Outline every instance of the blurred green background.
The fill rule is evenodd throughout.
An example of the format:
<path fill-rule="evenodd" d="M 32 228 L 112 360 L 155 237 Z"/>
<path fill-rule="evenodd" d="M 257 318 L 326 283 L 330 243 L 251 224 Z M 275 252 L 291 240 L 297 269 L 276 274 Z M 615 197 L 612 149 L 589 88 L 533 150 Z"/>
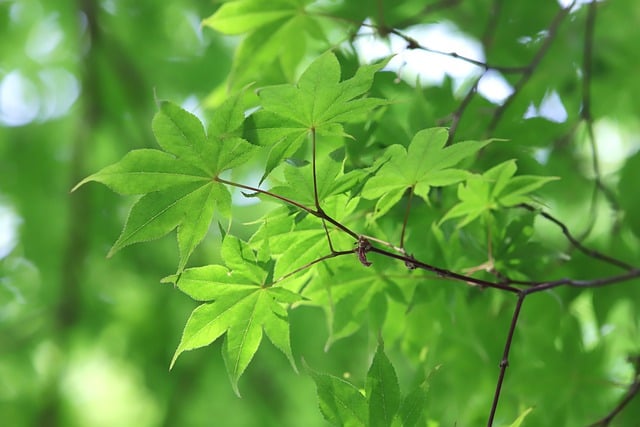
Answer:
<path fill-rule="evenodd" d="M 241 384 L 243 399 L 236 398 L 229 384 L 217 343 L 207 350 L 185 354 L 172 372 L 167 369 L 187 317 L 196 304 L 173 287 L 159 284 L 160 278 L 174 272 L 177 251 L 174 238 L 166 238 L 154 244 L 134 246 L 108 260 L 104 256 L 119 233 L 132 200 L 120 198 L 101 186 L 88 186 L 70 195 L 70 189 L 83 177 L 117 160 L 131 149 L 155 146 L 150 124 L 156 109 L 155 99 L 170 99 L 198 112 L 201 100 L 223 81 L 230 68 L 232 42 L 200 28 L 200 21 L 215 10 L 213 3 L 200 1 L 161 2 L 149 0 L 101 1 L 0 1 L 0 423 L 4 426 L 46 426 L 311 425 L 321 423 L 312 381 L 292 372 L 285 358 L 274 348 L 264 345 Z M 323 330 L 316 339 L 305 340 L 321 356 L 326 334 Z M 319 312 L 301 314 L 312 324 L 325 325 Z"/>
<path fill-rule="evenodd" d="M 215 12 L 213 1 L 92 0 L 0 0 L 0 426 L 326 426 L 318 409 L 314 384 L 308 376 L 295 374 L 282 354 L 266 340 L 240 382 L 241 398 L 234 396 L 220 354 L 220 343 L 182 356 L 171 372 L 168 368 L 186 320 L 197 303 L 159 279 L 175 272 L 177 249 L 174 237 L 126 248 L 108 260 L 104 257 L 119 234 L 133 199 L 118 197 L 104 187 L 90 184 L 70 195 L 70 189 L 84 177 L 116 161 L 132 149 L 156 146 L 150 127 L 158 99 L 169 99 L 192 111 L 204 114 L 203 99 L 220 88 L 229 72 L 236 39 L 223 37 L 201 27 L 201 20 Z M 574 142 L 561 139 L 578 120 L 580 97 L 579 65 L 583 54 L 582 34 L 574 31 L 582 18 L 573 18 L 541 67 L 503 120 L 495 135 L 518 138 L 520 145 L 504 145 L 503 158 L 523 158 L 522 169 L 562 177 L 562 183 L 547 191 L 544 199 L 553 213 L 578 232 L 597 215 L 589 245 L 638 265 L 640 223 L 638 131 L 639 96 L 637 39 L 640 10 L 632 0 L 604 2 L 596 29 L 597 47 L 592 78 L 593 106 L 602 172 L 607 185 L 616 190 L 626 217 L 616 218 L 603 200 L 592 209 L 591 151 L 582 129 Z M 529 404 L 553 402 L 547 418 L 590 409 L 604 415 L 625 389 L 599 383 L 604 378 L 630 378 L 632 370 L 623 357 L 640 348 L 637 303 L 640 293 L 636 282 L 580 294 L 569 288 L 528 301 L 513 352 L 509 389 Z M 460 287 L 446 300 L 435 290 L 424 308 L 405 316 L 404 307 L 397 308 L 397 322 L 388 322 L 408 357 L 421 355 L 430 344 L 436 361 L 449 363 L 447 376 L 434 376 L 434 415 L 454 419 L 463 411 L 485 414 L 486 398 L 466 398 L 479 390 L 466 384 L 473 375 L 490 396 L 511 309 L 492 315 L 486 301 Z M 328 325 L 321 310 L 307 307 L 290 313 L 293 354 L 317 370 L 353 378 L 361 385 L 375 341 L 365 329 L 324 351 Z M 504 2 L 508 35 L 501 38 L 514 45 L 493 50 L 490 60 L 507 64 L 525 62 L 516 34 L 536 35 L 555 15 L 559 2 L 547 1 L 544 8 L 522 2 Z M 399 105 L 395 114 L 421 128 L 450 113 L 457 103 L 448 79 L 423 91 L 397 84 L 390 73 L 378 86 L 411 94 L 415 101 L 406 115 Z M 571 118 L 560 123 L 521 119 L 532 103 L 540 104 L 557 88 Z M 489 119 L 489 102 L 475 97 L 459 130 L 460 137 L 475 138 Z M 463 2 L 460 14 L 448 17 L 471 34 L 481 34 L 487 2 Z M 601 276 L 612 271 L 575 252 L 572 263 L 552 272 L 576 278 Z M 191 265 L 210 263 L 220 238 L 213 233 L 192 257 Z M 553 225 L 542 223 L 544 242 L 563 249 L 567 242 Z M 404 2 L 408 11 L 389 0 L 384 4 L 410 16 L 425 6 L 421 1 Z M 342 13 L 359 17 L 367 13 L 360 3 L 346 1 Z M 401 377 L 413 369 L 396 351 L 392 358 Z M 233 211 L 241 218 L 257 217 L 255 204 Z M 620 423 L 631 422 L 640 410 L 637 398 Z M 468 308 L 466 317 L 452 317 L 453 304 Z M 522 400 L 513 397 L 503 405 L 516 413 Z M 534 153 L 548 156 L 544 169 L 534 162 Z M 531 262 L 535 273 L 547 273 L 547 264 Z M 397 135 L 391 119 L 379 130 Z M 594 349 L 585 347 L 590 333 L 595 334 Z M 483 167 L 495 164 L 496 158 L 483 158 Z M 612 334 L 603 329 L 609 324 L 619 328 Z M 491 294 L 496 307 L 503 297 Z M 442 330 L 434 317 L 445 319 Z M 602 331 L 591 317 L 598 316 Z"/>

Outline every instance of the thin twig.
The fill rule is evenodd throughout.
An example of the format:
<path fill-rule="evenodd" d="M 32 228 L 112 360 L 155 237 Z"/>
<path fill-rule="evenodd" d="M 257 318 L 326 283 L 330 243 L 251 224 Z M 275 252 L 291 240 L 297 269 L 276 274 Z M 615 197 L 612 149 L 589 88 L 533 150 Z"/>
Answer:
<path fill-rule="evenodd" d="M 625 273 L 613 276 L 605 277 L 596 279 L 584 280 L 569 279 L 569 278 L 535 284 L 522 292 L 529 294 L 540 292 L 561 286 L 567 286 L 579 288 L 589 288 L 600 287 L 623 282 L 640 277 L 640 269 L 633 269 Z"/>
<path fill-rule="evenodd" d="M 526 293 L 519 293 L 518 297 L 507 336 L 500 365 L 500 370 L 488 421 L 487 426 L 492 427 L 498 404 L 507 367 L 508 367 L 508 359 L 510 350 L 522 305 L 526 296 Z"/>
<path fill-rule="evenodd" d="M 597 0 L 592 0 L 589 4 L 587 10 L 587 17 L 585 25 L 584 50 L 583 63 L 582 68 L 583 72 L 582 83 L 582 100 L 581 117 L 585 123 L 591 152 L 592 162 L 592 166 L 595 177 L 596 188 L 601 191 L 614 210 L 619 210 L 619 205 L 612 191 L 604 185 L 603 181 L 597 153 L 597 145 L 595 136 L 593 118 L 591 110 L 591 81 L 592 75 L 594 35 L 596 15 L 598 4 Z"/>
<path fill-rule="evenodd" d="M 378 24 L 369 23 L 319 12 L 314 12 L 313 15 L 315 16 L 348 23 L 358 27 L 364 27 L 373 29 L 377 33 L 382 35 L 393 34 L 403 39 L 407 44 L 407 49 L 415 49 L 460 60 L 484 69 L 485 70 L 493 70 L 507 74 L 525 74 L 528 70 L 530 66 L 507 66 L 491 64 L 459 54 L 456 52 L 449 52 L 431 48 L 423 45 L 416 40 L 396 28 L 392 28 L 384 27 Z"/>
<path fill-rule="evenodd" d="M 405 27 L 413 25 L 418 22 L 420 22 L 419 19 L 424 17 L 435 12 L 452 8 L 460 4 L 462 0 L 441 0 L 430 4 L 426 5 L 421 12 L 417 13 L 414 17 L 406 19 L 397 23 L 396 22 L 396 27 Z"/>
<path fill-rule="evenodd" d="M 473 98 L 477 92 L 477 90 L 480 80 L 485 76 L 486 69 L 476 80 L 458 107 L 451 116 L 451 123 L 449 127 L 449 135 L 447 140 L 446 145 L 450 145 L 453 141 L 463 114 Z"/>
<path fill-rule="evenodd" d="M 493 70 L 508 74 L 521 74 L 527 72 L 529 66 L 506 66 L 491 64 L 478 60 L 450 51 L 444 51 L 427 47 L 423 45 L 413 38 L 394 28 L 386 30 L 388 33 L 393 34 L 401 38 L 407 42 L 407 48 L 409 49 L 422 50 L 426 52 L 449 57 L 460 60 L 484 69 L 485 70 Z M 377 29 L 376 25 L 365 23 L 361 26 L 369 27 Z"/>
<path fill-rule="evenodd" d="M 487 52 L 492 45 L 495 32 L 498 25 L 498 21 L 502 10 L 502 6 L 503 0 L 494 0 L 490 13 L 489 18 L 485 27 L 484 33 L 481 39 L 484 47 Z"/>
<path fill-rule="evenodd" d="M 524 69 L 520 78 L 514 87 L 512 94 L 506 99 L 504 103 L 497 108 L 487 129 L 487 134 L 492 134 L 503 116 L 506 110 L 511 104 L 521 90 L 529 80 L 540 63 L 548 51 L 552 43 L 555 39 L 560 25 L 577 2 L 574 0 L 567 7 L 563 8 L 558 12 L 547 30 L 547 35 L 542 45 L 529 64 Z"/>
<path fill-rule="evenodd" d="M 540 210 L 528 204 L 522 204 L 518 206 L 527 210 L 537 213 L 544 218 L 557 225 L 561 230 L 563 234 L 572 245 L 581 252 L 588 256 L 616 266 L 626 270 L 633 270 L 634 267 L 624 262 L 594 250 L 587 248 L 578 240 L 572 235 L 568 228 L 564 223 L 548 213 Z"/>
<path fill-rule="evenodd" d="M 522 291 L 517 288 L 505 284 L 492 282 L 453 272 L 449 270 L 431 265 L 418 260 L 410 256 L 397 254 L 372 246 L 369 251 L 402 261 L 406 264 L 409 263 L 418 268 L 430 271 L 435 273 L 440 277 L 454 279 L 482 287 L 494 288 L 518 294 Z"/>
<path fill-rule="evenodd" d="M 607 427 L 611 422 L 640 392 L 640 374 L 639 370 L 640 360 L 640 356 L 636 356 L 632 358 L 634 364 L 635 372 L 635 376 L 633 381 L 629 387 L 625 396 L 613 410 L 603 418 L 588 426 L 589 427 Z"/>

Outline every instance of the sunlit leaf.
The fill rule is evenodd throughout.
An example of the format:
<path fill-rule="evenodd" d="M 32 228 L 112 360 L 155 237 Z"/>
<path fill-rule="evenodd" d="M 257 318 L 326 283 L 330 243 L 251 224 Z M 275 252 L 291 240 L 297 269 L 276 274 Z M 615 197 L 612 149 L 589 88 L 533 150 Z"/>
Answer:
<path fill-rule="evenodd" d="M 301 145 L 306 137 L 313 133 L 320 135 L 345 135 L 341 123 L 362 119 L 365 114 L 386 102 L 380 99 L 363 97 L 373 82 L 373 77 L 389 60 L 385 60 L 375 64 L 360 67 L 354 76 L 344 81 L 340 81 L 341 74 L 340 65 L 335 55 L 331 52 L 327 52 L 315 60 L 304 72 L 296 85 L 284 85 L 270 86 L 260 89 L 259 94 L 263 110 L 257 112 L 250 123 L 251 127 L 249 131 L 254 134 L 258 142 L 263 145 L 274 144 L 268 160 L 264 178 L 286 157 L 292 155 Z M 284 122 L 274 130 L 274 125 L 279 119 Z"/>
<path fill-rule="evenodd" d="M 195 299 L 208 302 L 196 308 L 191 315 L 186 325 L 180 342 L 171 363 L 172 367 L 182 352 L 206 346 L 225 334 L 223 356 L 234 391 L 239 394 L 238 381 L 258 349 L 264 332 L 275 346 L 285 354 L 295 369 L 295 365 L 290 345 L 288 315 L 284 305 L 301 300 L 300 296 L 282 288 L 266 286 L 267 272 L 256 265 L 255 256 L 245 243 L 231 236 L 226 236 L 223 253 L 228 265 L 234 266 L 232 270 L 220 265 L 212 265 L 184 270 L 181 274 L 165 279 L 177 283 L 178 288 Z"/>
<path fill-rule="evenodd" d="M 492 141 L 464 141 L 445 147 L 448 137 L 448 131 L 444 128 L 432 128 L 422 130 L 415 135 L 407 149 L 400 145 L 393 145 L 388 148 L 386 155 L 388 160 L 365 185 L 362 192 L 363 197 L 369 199 L 379 199 L 376 208 L 375 216 L 382 216 L 396 203 L 400 200 L 405 190 L 410 188 L 427 202 L 430 188 L 450 185 L 465 179 L 469 174 L 466 170 L 452 168 L 465 158 L 474 154 Z"/>
<path fill-rule="evenodd" d="M 163 151 L 149 149 L 135 150 L 129 153 L 120 161 L 84 179 L 74 189 L 90 181 L 101 182 L 120 194 L 144 194 L 133 206 L 122 233 L 111 249 L 109 256 L 131 244 L 159 238 L 177 228 L 177 236 L 180 255 L 178 270 L 182 270 L 191 254 L 207 233 L 215 211 L 228 216 L 231 204 L 231 197 L 227 189 L 214 180 L 219 173 L 243 163 L 254 153 L 255 147 L 236 135 L 239 131 L 244 118 L 239 97 L 231 97 L 216 111 L 207 136 L 199 119 L 171 102 L 163 102 L 153 120 L 153 130 L 157 140 Z"/>
<path fill-rule="evenodd" d="M 559 178 L 553 177 L 524 175 L 514 177 L 517 167 L 515 160 L 508 160 L 492 168 L 481 175 L 470 176 L 464 184 L 460 184 L 458 188 L 458 196 L 460 202 L 449 210 L 440 222 L 455 218 L 464 217 L 458 222 L 458 227 L 462 227 L 478 218 L 485 213 L 506 207 L 514 206 L 523 203 L 534 202 L 530 194 L 549 182 Z"/>

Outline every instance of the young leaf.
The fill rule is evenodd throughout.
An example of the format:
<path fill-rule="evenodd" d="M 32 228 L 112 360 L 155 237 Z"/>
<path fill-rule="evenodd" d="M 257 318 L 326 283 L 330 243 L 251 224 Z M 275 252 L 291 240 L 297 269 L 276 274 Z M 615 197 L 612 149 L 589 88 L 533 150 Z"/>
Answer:
<path fill-rule="evenodd" d="M 330 375 L 317 373 L 313 371 L 309 371 L 316 385 L 320 409 L 325 419 L 333 425 L 340 426 L 359 426 L 368 426 L 367 403 L 366 399 L 358 389 L 348 382 L 340 378 Z"/>
<path fill-rule="evenodd" d="M 366 384 L 366 393 L 369 409 L 369 414 L 370 426 L 377 426 L 390 427 L 397 412 L 400 407 L 400 390 L 395 370 L 386 356 L 384 352 L 383 345 L 379 344 L 371 365 L 367 375 Z"/>
<path fill-rule="evenodd" d="M 559 178 L 528 175 L 513 177 L 517 169 L 516 160 L 508 160 L 492 168 L 481 175 L 474 175 L 468 178 L 465 184 L 459 184 L 458 191 L 459 203 L 449 210 L 439 223 L 442 223 L 448 219 L 464 217 L 458 224 L 458 227 L 463 227 L 476 219 L 484 213 L 503 207 L 513 206 L 522 203 L 532 202 L 532 198 L 529 194 L 545 184 Z"/>
<path fill-rule="evenodd" d="M 235 35 L 240 34 L 254 30 L 269 23 L 288 17 L 295 13 L 295 2 L 288 1 L 274 0 L 267 3 L 261 2 L 254 0 L 242 0 L 225 3 L 217 10 L 215 14 L 203 21 L 203 25 L 209 26 L 220 32 L 231 35 Z"/>
<path fill-rule="evenodd" d="M 100 182 L 121 194 L 139 194 L 143 195 L 133 206 L 121 234 L 109 252 L 109 256 L 128 245 L 161 237 L 178 227 L 177 237 L 180 253 L 178 271 L 182 270 L 194 249 L 202 240 L 208 230 L 216 208 L 223 214 L 228 214 L 232 200 L 227 189 L 215 180 L 220 172 L 243 163 L 253 154 L 256 147 L 236 135 L 239 131 L 244 118 L 239 96 L 231 98 L 221 105 L 212 120 L 209 135 L 205 134 L 202 123 L 192 114 L 169 102 L 163 102 L 154 118 L 152 126 L 158 143 L 165 151 L 149 149 L 133 150 L 117 163 L 107 167 L 81 181 L 73 190 L 90 181 Z"/>
<path fill-rule="evenodd" d="M 251 123 L 253 127 L 246 130 L 255 136 L 261 145 L 273 145 L 268 161 L 264 178 L 286 157 L 290 156 L 300 147 L 306 136 L 312 132 L 322 135 L 345 135 L 341 123 L 362 119 L 364 114 L 385 103 L 382 99 L 362 97 L 372 84 L 374 74 L 386 64 L 388 60 L 360 67 L 354 76 L 347 80 L 340 82 L 340 65 L 335 55 L 331 52 L 327 52 L 315 60 L 300 77 L 297 85 L 279 85 L 265 87 L 258 92 L 263 110 L 257 112 Z M 274 131 L 272 126 L 277 122 L 279 130 Z"/>
<path fill-rule="evenodd" d="M 403 399 L 399 412 L 403 427 L 411 427 L 416 425 L 424 411 L 427 398 L 427 386 L 426 382 L 423 382 L 416 387 Z"/>
<path fill-rule="evenodd" d="M 171 363 L 172 367 L 182 352 L 206 346 L 226 333 L 223 356 L 234 391 L 239 395 L 238 381 L 258 349 L 264 332 L 275 346 L 285 354 L 295 369 L 295 364 L 290 345 L 288 314 L 283 305 L 302 300 L 300 296 L 280 287 L 263 287 L 267 274 L 248 259 L 244 263 L 232 259 L 228 262 L 236 267 L 232 271 L 223 266 L 215 265 L 187 269 L 177 276 L 168 279 L 177 279 L 178 288 L 193 298 L 202 301 L 212 301 L 201 305 L 194 310 L 186 324 L 182 337 Z M 232 258 L 243 256 L 250 258 L 246 244 L 227 236 L 231 243 L 227 244 L 223 253 Z"/>
<path fill-rule="evenodd" d="M 271 0 L 267 2 L 260 0 L 239 0 L 223 4 L 211 17 L 204 20 L 203 24 L 225 34 L 246 34 L 236 51 L 230 76 L 231 87 L 237 87 L 262 77 L 270 72 L 284 73 L 288 79 L 292 80 L 297 66 L 305 53 L 309 36 L 328 45 L 329 43 L 319 22 L 320 18 L 304 8 L 313 0 Z M 280 65 L 281 69 L 275 69 L 274 65 Z"/>
<path fill-rule="evenodd" d="M 321 157 L 317 159 L 317 171 L 316 175 L 317 183 L 318 199 L 321 203 L 329 196 L 346 192 L 356 185 L 366 174 L 364 170 L 360 169 L 353 170 L 345 174 L 343 171 L 344 163 L 336 160 L 331 155 Z M 285 182 L 271 189 L 270 191 L 285 197 L 290 198 L 304 205 L 313 206 L 315 201 L 314 194 L 312 168 L 311 164 L 307 164 L 303 166 L 294 166 L 286 162 L 283 167 Z"/>
<path fill-rule="evenodd" d="M 533 409 L 534 408 L 528 408 L 518 416 L 516 420 L 507 427 L 520 427 L 522 424 L 524 420 Z"/>
<path fill-rule="evenodd" d="M 492 141 L 464 141 L 445 147 L 448 136 L 447 128 L 432 128 L 419 131 L 410 142 L 408 149 L 400 145 L 393 145 L 387 148 L 385 155 L 389 159 L 365 185 L 362 192 L 363 197 L 369 199 L 379 199 L 376 206 L 375 217 L 381 216 L 397 203 L 408 188 L 412 188 L 415 194 L 427 200 L 431 187 L 450 185 L 463 180 L 468 176 L 468 171 L 452 168 L 463 159 L 472 155 Z"/>
<path fill-rule="evenodd" d="M 309 284 L 303 293 L 311 302 L 324 308 L 326 312 L 330 329 L 328 339 L 325 348 L 329 348 L 333 343 L 352 334 L 361 327 L 368 312 L 375 304 L 374 299 L 390 297 L 395 300 L 405 302 L 398 285 L 393 281 L 389 280 L 375 270 L 375 266 L 365 272 L 353 269 L 351 263 L 342 264 L 337 261 L 329 264 L 330 268 L 318 268 L 317 278 Z M 376 313 L 380 321 L 387 313 Z M 331 284 L 329 289 L 326 284 Z"/>

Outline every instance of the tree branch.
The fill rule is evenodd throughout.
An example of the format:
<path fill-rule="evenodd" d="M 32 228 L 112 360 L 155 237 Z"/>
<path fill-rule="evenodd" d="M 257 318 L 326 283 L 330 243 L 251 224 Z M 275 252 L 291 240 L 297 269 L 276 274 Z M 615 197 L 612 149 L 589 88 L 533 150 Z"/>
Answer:
<path fill-rule="evenodd" d="M 522 305 L 526 296 L 526 293 L 519 293 L 509 329 L 503 351 L 503 355 L 500 364 L 500 370 L 492 404 L 487 425 L 488 427 L 492 427 L 497 408 L 507 367 L 508 367 L 508 359 L 510 350 Z"/>
<path fill-rule="evenodd" d="M 581 252 L 588 256 L 602 261 L 626 270 L 633 270 L 634 267 L 624 262 L 594 250 L 587 248 L 571 234 L 567 226 L 562 222 L 550 214 L 527 204 L 521 204 L 520 207 L 538 214 L 549 221 L 557 225 L 561 230 L 563 234 L 572 245 Z"/>
<path fill-rule="evenodd" d="M 521 90 L 529 80 L 540 63 L 548 51 L 552 43 L 555 39 L 560 25 L 577 2 L 574 0 L 567 7 L 562 9 L 558 12 L 547 30 L 547 36 L 542 45 L 529 64 L 523 69 L 521 77 L 515 85 L 513 93 L 507 98 L 503 104 L 496 109 L 492 119 L 487 129 L 488 134 L 493 133 L 504 114 L 507 109 Z"/>

